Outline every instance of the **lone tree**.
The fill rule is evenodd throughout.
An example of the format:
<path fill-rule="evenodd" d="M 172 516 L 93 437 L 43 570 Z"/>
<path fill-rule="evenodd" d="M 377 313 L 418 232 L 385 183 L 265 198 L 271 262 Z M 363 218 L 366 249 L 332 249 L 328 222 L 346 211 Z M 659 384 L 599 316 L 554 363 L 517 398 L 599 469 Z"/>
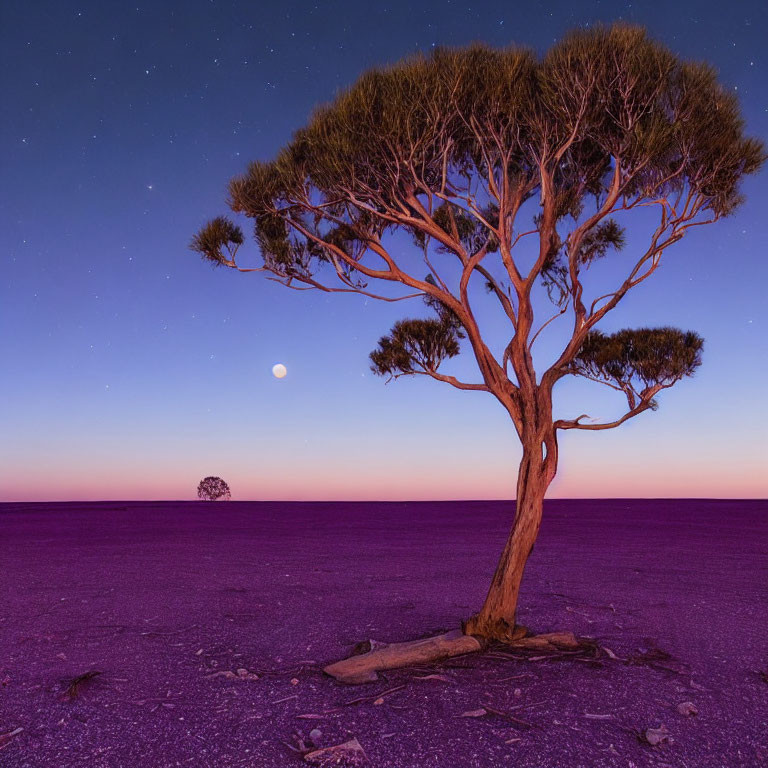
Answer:
<path fill-rule="evenodd" d="M 216 501 L 220 499 L 230 500 L 231 494 L 229 486 L 222 478 L 214 476 L 209 476 L 201 480 L 198 486 L 197 493 L 199 499 L 209 501 Z"/>
<path fill-rule="evenodd" d="M 363 74 L 353 86 L 319 109 L 272 162 L 255 162 L 229 185 L 229 207 L 252 220 L 264 266 L 244 268 L 236 261 L 243 231 L 224 216 L 202 227 L 190 246 L 208 261 L 244 272 L 261 271 L 290 288 L 356 293 L 387 301 L 423 296 L 434 317 L 398 321 L 370 356 L 374 372 L 390 378 L 421 374 L 460 389 L 490 393 L 503 405 L 522 443 L 514 522 L 481 610 L 464 623 L 465 634 L 504 640 L 516 638 L 515 616 L 523 571 L 540 527 L 543 499 L 558 466 L 558 433 L 565 430 L 607 430 L 655 407 L 658 394 L 694 372 L 701 362 L 702 339 L 695 333 L 666 327 L 604 333 L 596 327 L 625 297 L 659 268 L 663 254 L 690 230 L 731 214 L 740 203 L 739 182 L 757 171 L 765 158 L 761 142 L 746 136 L 737 101 L 706 64 L 682 61 L 636 26 L 615 25 L 571 33 L 540 58 L 528 49 L 483 46 L 440 50 Z M 560 380 L 577 375 L 624 393 L 627 410 L 612 422 L 596 423 L 553 415 L 553 390 Z M 624 221 L 629 217 L 645 227 L 656 212 L 640 250 L 635 250 L 636 228 L 632 230 L 633 253 L 612 291 L 589 291 L 587 277 L 597 261 L 614 258 L 625 245 Z M 566 339 L 555 360 L 544 367 L 534 365 L 534 346 L 544 328 L 556 318 L 568 319 Z M 494 351 L 480 326 L 475 308 L 484 300 L 496 301 L 499 321 L 507 324 L 506 344 Z M 441 363 L 458 354 L 463 340 L 477 362 L 481 380 L 472 384 L 440 371 Z"/>

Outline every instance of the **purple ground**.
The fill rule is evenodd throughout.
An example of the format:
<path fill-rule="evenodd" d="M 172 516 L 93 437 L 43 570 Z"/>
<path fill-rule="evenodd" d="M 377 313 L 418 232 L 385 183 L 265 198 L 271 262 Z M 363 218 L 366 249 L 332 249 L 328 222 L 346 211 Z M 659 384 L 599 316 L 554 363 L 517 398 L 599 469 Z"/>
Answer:
<path fill-rule="evenodd" d="M 565 629 L 592 636 L 623 659 L 657 648 L 672 655 L 665 668 L 626 664 L 604 656 L 599 663 L 566 659 L 530 661 L 468 656 L 432 669 L 447 680 L 420 680 L 428 671 L 394 671 L 379 683 L 350 688 L 321 675 L 320 665 L 345 656 L 354 642 L 368 638 L 398 642 L 452 628 L 479 606 L 510 522 L 510 506 L 499 503 L 366 504 L 138 503 L 0 505 L 0 734 L 24 730 L 0 742 L 0 766 L 108 768 L 301 766 L 301 756 L 287 748 L 294 734 L 320 728 L 324 747 L 357 736 L 373 768 L 484 767 L 578 768 L 666 766 L 697 768 L 768 765 L 768 683 L 759 673 L 768 670 L 768 503 L 759 501 L 549 501 L 541 534 L 527 571 L 520 620 L 539 631 Z M 70 701 L 61 696 L 66 680 L 92 669 L 102 673 Z M 654 747 L 641 743 L 635 733 L 665 724 L 675 742 Z M 526 728 L 499 717 L 457 718 L 486 704 L 533 724 Z M 259 674 L 258 680 L 229 680 L 209 674 L 242 668 Z M 692 700 L 700 714 L 686 717 L 675 708 Z M 377 705 L 374 694 L 405 684 Z M 338 706 L 369 694 L 368 702 Z"/>

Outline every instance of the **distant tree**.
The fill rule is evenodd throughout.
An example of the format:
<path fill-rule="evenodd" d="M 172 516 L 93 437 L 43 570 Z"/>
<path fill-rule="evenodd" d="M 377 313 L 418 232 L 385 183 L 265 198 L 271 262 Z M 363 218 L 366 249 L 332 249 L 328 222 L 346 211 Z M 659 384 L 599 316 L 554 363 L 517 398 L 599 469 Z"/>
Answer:
<path fill-rule="evenodd" d="M 213 476 L 209 476 L 201 480 L 197 490 L 198 496 L 201 500 L 214 501 L 221 499 L 228 500 L 231 498 L 230 488 L 226 482 L 219 477 Z"/>
<path fill-rule="evenodd" d="M 739 181 L 758 170 L 766 157 L 760 141 L 746 137 L 737 99 L 704 63 L 682 61 L 635 26 L 615 25 L 570 33 L 541 58 L 522 48 L 495 49 L 480 45 L 412 57 L 391 67 L 369 71 L 332 102 L 321 107 L 272 162 L 255 162 L 228 186 L 230 209 L 251 219 L 264 266 L 243 269 L 234 258 L 244 238 L 239 227 L 221 216 L 202 228 L 191 246 L 207 260 L 244 272 L 262 271 L 291 288 L 354 293 L 391 302 L 422 296 L 436 316 L 398 321 L 371 355 L 372 371 L 385 377 L 426 376 L 463 390 L 489 393 L 498 400 L 513 423 L 522 445 L 514 521 L 481 611 L 464 622 L 465 633 L 505 640 L 520 635 L 515 622 L 522 573 L 539 531 L 543 499 L 558 467 L 558 433 L 567 430 L 607 430 L 656 407 L 658 395 L 699 368 L 703 341 L 697 334 L 666 327 L 602 332 L 596 327 L 633 289 L 657 271 L 665 251 L 694 229 L 732 214 L 741 201 Z M 560 380 L 577 375 L 615 390 L 626 398 L 627 409 L 614 420 L 601 423 L 553 415 L 553 391 Z M 619 282 L 609 290 L 587 292 L 590 268 L 625 248 L 624 219 L 634 217 L 632 254 Z M 568 335 L 555 359 L 534 364 L 534 347 L 542 331 L 558 318 L 570 318 Z M 498 319 L 509 327 L 504 344 L 494 351 L 476 309 L 484 299 L 495 302 Z M 479 366 L 480 382 L 465 382 L 439 368 L 459 353 L 463 340 Z M 635 235 L 648 226 L 647 242 L 636 252 Z M 390 290 L 404 285 L 405 295 Z"/>

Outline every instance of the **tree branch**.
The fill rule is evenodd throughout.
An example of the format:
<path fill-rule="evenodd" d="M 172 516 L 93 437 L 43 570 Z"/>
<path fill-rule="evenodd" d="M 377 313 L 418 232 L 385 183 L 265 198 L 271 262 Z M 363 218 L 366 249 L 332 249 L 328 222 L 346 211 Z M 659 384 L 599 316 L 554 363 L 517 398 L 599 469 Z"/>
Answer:
<path fill-rule="evenodd" d="M 652 408 L 650 401 L 644 401 L 637 406 L 626 413 L 620 418 L 612 422 L 596 424 L 580 424 L 580 420 L 584 418 L 588 418 L 588 414 L 583 414 L 572 420 L 558 420 L 554 422 L 554 428 L 557 430 L 579 429 L 584 430 L 602 430 L 611 429 L 619 426 L 631 418 L 638 415 L 644 411 Z"/>
<path fill-rule="evenodd" d="M 491 392 L 490 388 L 483 384 L 477 384 L 467 383 L 460 381 L 453 376 L 441 374 L 436 371 L 424 370 L 426 371 L 414 371 L 413 373 L 417 375 L 426 375 L 436 380 L 447 383 L 458 389 L 478 391 Z"/>

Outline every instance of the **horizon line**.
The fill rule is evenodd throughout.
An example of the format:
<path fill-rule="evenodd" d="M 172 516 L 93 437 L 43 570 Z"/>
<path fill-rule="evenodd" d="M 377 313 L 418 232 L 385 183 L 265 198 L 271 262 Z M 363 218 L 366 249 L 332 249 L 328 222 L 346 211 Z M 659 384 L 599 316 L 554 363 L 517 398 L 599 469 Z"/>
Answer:
<path fill-rule="evenodd" d="M 13 504 L 102 504 L 133 503 L 161 503 L 165 504 L 184 503 L 215 503 L 304 504 L 358 504 L 362 503 L 385 504 L 412 503 L 486 503 L 515 502 L 517 498 L 466 498 L 438 499 L 261 499 L 236 499 L 209 501 L 195 498 L 175 499 L 154 499 L 150 498 L 134 499 L 51 499 L 29 500 L 0 500 L 0 505 Z M 766 497 L 665 496 L 623 496 L 587 497 L 576 496 L 544 498 L 544 502 L 553 501 L 686 501 L 690 500 L 701 501 L 768 501 Z"/>

